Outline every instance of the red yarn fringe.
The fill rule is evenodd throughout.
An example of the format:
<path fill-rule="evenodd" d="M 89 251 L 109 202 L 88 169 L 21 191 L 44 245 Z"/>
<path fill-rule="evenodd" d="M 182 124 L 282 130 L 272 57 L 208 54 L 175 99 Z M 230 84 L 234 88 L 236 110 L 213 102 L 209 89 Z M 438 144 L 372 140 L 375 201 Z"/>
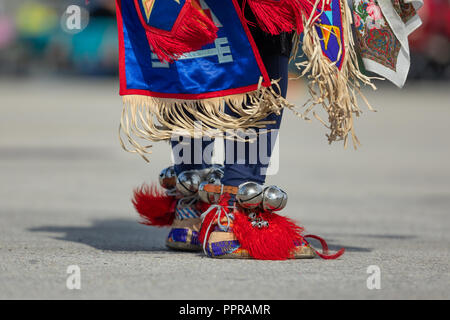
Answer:
<path fill-rule="evenodd" d="M 146 27 L 147 37 L 152 50 L 157 56 L 161 62 L 167 62 L 171 63 L 187 52 L 199 50 L 205 45 L 214 42 L 217 37 L 218 28 L 214 23 L 203 11 L 197 0 L 191 0 L 186 2 L 184 7 L 181 12 L 179 17 L 171 32 L 149 27 Z"/>
<path fill-rule="evenodd" d="M 172 225 L 175 215 L 175 208 L 176 200 L 173 196 L 168 196 L 155 185 L 148 186 L 150 185 L 144 185 L 134 191 L 134 197 L 132 202 L 136 210 L 143 219 L 142 224 L 153 226 L 163 227 Z"/>
<path fill-rule="evenodd" d="M 218 210 L 213 210 L 207 214 L 203 220 L 201 228 L 198 237 L 200 243 L 204 243 L 205 236 L 208 240 L 211 233 L 214 229 L 215 222 L 212 221 L 215 219 L 216 211 Z M 210 226 L 211 224 L 211 226 L 208 231 L 208 227 Z"/>
<path fill-rule="evenodd" d="M 274 213 L 261 213 L 260 217 L 269 223 L 268 227 L 259 229 L 252 226 L 247 215 L 238 211 L 235 215 L 233 230 L 243 249 L 246 249 L 253 258 L 264 260 L 285 260 L 290 258 L 292 251 L 295 247 L 295 243 L 301 242 L 303 238 L 301 235 L 303 228 L 297 225 L 290 219 Z"/>
<path fill-rule="evenodd" d="M 295 29 L 298 34 L 303 33 L 303 16 L 307 19 L 310 17 L 314 7 L 314 0 L 282 0 L 278 1 L 270 0 L 244 0 L 244 6 L 246 1 L 247 1 L 260 27 L 263 31 L 276 36 L 282 32 L 291 32 Z"/>

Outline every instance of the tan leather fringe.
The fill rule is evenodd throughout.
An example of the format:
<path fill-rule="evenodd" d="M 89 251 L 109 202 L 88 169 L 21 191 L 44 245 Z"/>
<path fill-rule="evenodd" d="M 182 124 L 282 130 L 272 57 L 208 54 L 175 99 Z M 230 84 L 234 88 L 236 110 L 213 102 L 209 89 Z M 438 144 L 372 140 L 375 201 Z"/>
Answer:
<path fill-rule="evenodd" d="M 147 154 L 151 154 L 151 145 L 143 144 L 148 142 L 169 141 L 173 135 L 195 136 L 201 129 L 201 133 L 212 137 L 231 130 L 254 128 L 264 128 L 269 122 L 263 120 L 271 113 L 279 114 L 283 107 L 291 110 L 299 117 L 309 121 L 308 114 L 317 105 L 321 104 L 328 114 L 328 122 L 324 121 L 314 110 L 313 115 L 331 131 L 327 135 L 329 143 L 343 139 L 347 148 L 349 133 L 355 148 L 360 144 L 354 130 L 354 117 L 360 116 L 361 110 L 358 106 L 357 96 L 364 101 L 369 110 L 373 110 L 361 91 L 361 83 L 377 89 L 371 81 L 375 78 L 365 76 L 360 72 L 351 29 L 352 16 L 346 0 L 342 0 L 343 33 L 345 52 L 341 71 L 322 54 L 320 38 L 315 28 L 318 22 L 313 16 L 304 19 L 304 36 L 301 45 L 308 61 L 295 64 L 302 71 L 301 77 L 306 76 L 309 81 L 308 87 L 311 97 L 305 104 L 306 110 L 301 113 L 295 110 L 295 106 L 279 95 L 278 80 L 272 80 L 272 86 L 268 88 L 261 86 L 261 79 L 257 90 L 249 93 L 217 98 L 197 100 L 166 99 L 137 95 L 128 95 L 123 97 L 124 106 L 119 131 L 120 144 L 126 151 L 139 154 L 148 162 Z M 330 0 L 316 0 L 315 7 L 321 8 Z M 297 35 L 294 39 L 294 57 L 296 56 L 299 39 Z M 226 103 L 236 115 L 229 115 L 224 112 Z M 231 138 L 239 139 L 238 135 Z"/>
<path fill-rule="evenodd" d="M 224 132 L 228 132 L 227 138 L 239 139 L 238 135 L 233 137 L 229 132 L 233 130 L 253 128 L 263 128 L 272 122 L 263 120 L 271 113 L 279 114 L 282 108 L 286 107 L 294 111 L 298 115 L 302 115 L 294 110 L 295 106 L 288 103 L 284 98 L 279 95 L 280 89 L 276 80 L 272 81 L 272 85 L 268 88 L 261 86 L 262 78 L 257 90 L 249 93 L 209 99 L 195 100 L 168 99 L 137 95 L 131 95 L 123 96 L 124 105 L 119 130 L 119 136 L 122 147 L 126 151 L 139 154 L 148 162 L 146 155 L 151 153 L 152 145 L 148 145 L 149 141 L 153 142 L 165 140 L 170 140 L 173 135 L 194 136 L 200 132 L 204 135 L 208 135 L 212 137 Z M 224 112 L 225 103 L 236 115 L 229 115 Z"/>
<path fill-rule="evenodd" d="M 309 90 L 311 97 L 305 104 L 306 109 L 302 116 L 307 117 L 308 113 L 317 105 L 321 104 L 328 114 L 328 122 L 324 121 L 314 110 L 313 115 L 330 130 L 327 136 L 329 143 L 340 140 L 344 140 L 344 147 L 347 147 L 350 133 L 355 150 L 360 143 L 355 133 L 354 118 L 360 116 L 361 110 L 358 106 L 358 96 L 364 101 L 369 110 L 373 110 L 367 100 L 361 92 L 361 84 L 367 85 L 376 90 L 375 85 L 371 82 L 374 78 L 363 75 L 359 69 L 357 56 L 355 50 L 351 27 L 352 21 L 352 16 L 346 0 L 341 0 L 341 6 L 343 25 L 343 34 L 345 53 L 342 66 L 340 70 L 322 53 L 319 36 L 316 29 L 317 22 L 311 16 L 308 20 L 304 19 L 304 35 L 302 44 L 302 49 L 308 60 L 295 65 L 302 71 L 301 76 L 307 76 Z M 317 0 L 315 4 L 316 8 L 323 8 L 323 4 L 330 0 Z"/>

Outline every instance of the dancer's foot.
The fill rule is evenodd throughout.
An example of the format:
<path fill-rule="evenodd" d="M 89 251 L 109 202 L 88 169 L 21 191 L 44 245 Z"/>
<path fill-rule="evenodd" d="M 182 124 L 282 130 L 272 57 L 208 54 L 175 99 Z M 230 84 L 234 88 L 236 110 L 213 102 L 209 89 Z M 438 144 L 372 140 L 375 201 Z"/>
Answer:
<path fill-rule="evenodd" d="M 209 257 L 216 258 L 239 259 L 283 260 L 288 259 L 309 259 L 318 256 L 327 259 L 335 259 L 344 253 L 343 249 L 333 255 L 328 255 L 328 248 L 325 241 L 318 237 L 302 235 L 303 229 L 294 223 L 291 219 L 279 215 L 270 210 L 264 209 L 260 206 L 250 209 L 242 207 L 237 201 L 233 201 L 234 195 L 230 194 L 223 194 L 219 203 L 210 207 L 203 215 L 203 222 L 199 237 L 205 252 Z M 324 253 L 320 253 L 311 247 L 306 238 L 315 238 L 321 241 Z M 220 188 L 224 190 L 233 191 L 233 188 Z M 218 189 L 212 186 L 210 190 Z"/>

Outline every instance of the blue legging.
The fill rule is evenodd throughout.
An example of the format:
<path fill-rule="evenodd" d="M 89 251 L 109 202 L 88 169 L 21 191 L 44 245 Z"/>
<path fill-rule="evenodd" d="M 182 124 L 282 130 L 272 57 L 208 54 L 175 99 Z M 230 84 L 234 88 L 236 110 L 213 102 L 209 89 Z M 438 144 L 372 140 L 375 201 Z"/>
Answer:
<path fill-rule="evenodd" d="M 265 170 L 268 166 L 268 161 L 272 154 L 277 132 L 280 126 L 282 115 L 271 114 L 265 119 L 274 123 L 261 130 L 277 130 L 261 135 L 256 135 L 252 142 L 233 142 L 233 145 L 228 146 L 229 141 L 225 141 L 226 146 L 225 151 L 225 165 L 224 176 L 221 182 L 225 185 L 237 186 L 244 182 L 253 181 L 262 184 L 265 182 Z M 190 144 L 186 147 L 181 148 L 178 141 L 172 141 L 172 147 L 175 159 L 183 159 L 186 161 L 175 164 L 175 170 L 177 174 L 187 170 L 202 169 L 209 167 L 211 164 L 210 159 L 202 157 L 206 148 L 211 149 L 213 141 L 197 140 L 187 137 L 180 137 L 184 143 Z M 282 96 L 286 98 L 288 81 L 288 57 L 280 54 L 274 55 L 275 54 L 265 55 L 262 52 L 262 57 L 264 64 L 271 79 L 280 79 L 279 84 Z M 245 159 L 238 159 L 237 153 L 245 147 Z M 260 140 L 264 138 L 267 142 L 267 146 L 266 150 L 259 150 L 264 140 Z M 183 151 L 188 151 L 191 155 L 184 155 Z M 232 113 L 227 107 L 224 112 Z M 256 151 L 256 155 L 254 152 L 250 156 L 250 150 Z M 230 156 L 230 150 L 234 151 Z M 257 133 L 259 129 L 254 128 Z M 256 150 L 254 145 L 251 144 L 256 144 Z M 186 156 L 187 160 L 182 157 Z"/>

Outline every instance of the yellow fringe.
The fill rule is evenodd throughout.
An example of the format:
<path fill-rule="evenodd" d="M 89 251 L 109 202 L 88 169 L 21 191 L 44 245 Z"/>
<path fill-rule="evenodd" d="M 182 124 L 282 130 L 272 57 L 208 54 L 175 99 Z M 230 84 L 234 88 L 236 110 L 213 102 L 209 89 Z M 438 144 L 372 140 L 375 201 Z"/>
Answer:
<path fill-rule="evenodd" d="M 286 107 L 294 111 L 298 115 L 302 115 L 294 110 L 295 106 L 288 103 L 279 93 L 278 81 L 273 80 L 270 87 L 261 87 L 261 78 L 257 90 L 249 93 L 209 99 L 195 100 L 168 99 L 137 95 L 122 96 L 124 105 L 119 130 L 119 137 L 122 148 L 126 151 L 139 154 L 148 162 L 147 154 L 151 154 L 152 145 L 144 144 L 146 142 L 169 141 L 173 135 L 194 136 L 200 132 L 205 135 L 216 136 L 221 133 L 239 129 L 262 128 L 273 122 L 263 120 L 271 113 L 280 114 L 282 108 Z M 225 103 L 235 114 L 231 115 L 225 113 Z M 227 135 L 227 138 L 239 139 L 239 137 Z"/>
<path fill-rule="evenodd" d="M 375 86 L 372 82 L 373 78 L 364 75 L 360 72 L 351 28 L 352 16 L 346 0 L 341 0 L 341 6 L 345 54 L 342 63 L 341 71 L 337 68 L 336 63 L 332 63 L 328 58 L 323 55 L 320 43 L 321 39 L 316 30 L 317 21 L 313 21 L 312 17 L 304 18 L 304 35 L 302 45 L 303 51 L 309 61 L 295 64 L 302 71 L 301 76 L 306 76 L 309 81 L 308 86 L 311 97 L 305 104 L 306 110 L 303 114 L 305 118 L 316 105 L 321 104 L 328 114 L 328 123 L 322 119 L 313 111 L 313 115 L 331 131 L 327 135 L 329 143 L 340 140 L 344 140 L 344 147 L 348 146 L 348 138 L 350 133 L 355 150 L 360 143 L 355 133 L 354 124 L 354 116 L 358 117 L 362 111 L 358 106 L 357 96 L 361 97 L 370 111 L 374 111 L 361 91 L 361 83 L 369 86 L 376 90 Z M 314 7 L 319 8 L 330 0 L 317 0 Z"/>

